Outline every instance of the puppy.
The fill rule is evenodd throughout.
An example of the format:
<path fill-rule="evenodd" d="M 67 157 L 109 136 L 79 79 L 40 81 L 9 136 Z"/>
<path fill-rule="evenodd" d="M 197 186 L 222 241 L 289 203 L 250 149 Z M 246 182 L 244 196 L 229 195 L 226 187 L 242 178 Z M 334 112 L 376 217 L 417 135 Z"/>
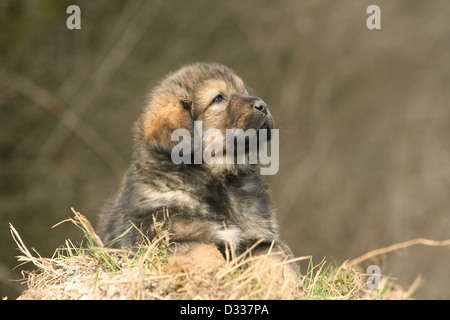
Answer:
<path fill-rule="evenodd" d="M 272 249 L 283 251 L 283 245 L 278 241 L 277 225 L 273 211 L 270 206 L 268 187 L 255 172 L 256 165 L 248 162 L 242 164 L 225 162 L 212 163 L 190 161 L 174 164 L 173 151 L 180 141 L 173 141 L 173 134 L 177 129 L 194 137 L 214 128 L 226 138 L 226 129 L 252 129 L 256 131 L 273 129 L 274 121 L 265 103 L 259 98 L 251 94 L 241 79 L 232 71 L 223 65 L 198 63 L 183 67 L 177 71 L 168 75 L 151 92 L 145 107 L 134 127 L 134 151 L 131 164 L 118 193 L 109 201 L 101 213 L 98 233 L 104 243 L 110 242 L 124 233 L 130 226 L 135 225 L 123 237 L 111 243 L 111 247 L 127 247 L 142 243 L 142 233 L 152 239 L 152 226 L 156 218 L 170 234 L 170 240 L 176 243 L 208 244 L 215 246 L 225 255 L 225 248 L 234 248 L 237 255 L 243 252 L 257 241 L 261 241 L 256 250 L 263 252 L 274 243 Z M 201 142 L 203 149 L 215 142 L 214 155 L 222 155 L 230 145 L 228 141 L 222 144 L 222 150 L 216 149 L 223 142 L 216 138 Z M 195 123 L 201 123 L 201 133 L 195 132 Z M 188 158 L 194 160 L 195 145 L 191 150 Z M 189 149 L 181 151 L 185 157 Z M 169 219 L 163 218 L 167 210 Z"/>

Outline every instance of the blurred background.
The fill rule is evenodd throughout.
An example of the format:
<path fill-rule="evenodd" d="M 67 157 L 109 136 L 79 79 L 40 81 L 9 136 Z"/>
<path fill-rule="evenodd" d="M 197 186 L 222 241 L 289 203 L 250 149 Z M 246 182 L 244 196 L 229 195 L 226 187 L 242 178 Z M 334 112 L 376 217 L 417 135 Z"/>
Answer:
<path fill-rule="evenodd" d="M 69 222 L 52 229 L 53 225 L 72 215 L 69 207 L 74 207 L 96 224 L 99 212 L 107 198 L 115 192 L 131 158 L 132 142 L 130 129 L 142 106 L 148 91 L 162 76 L 184 64 L 199 61 L 218 61 L 234 69 L 256 93 L 268 103 L 280 132 L 280 168 L 277 175 L 266 177 L 271 186 L 280 224 L 281 235 L 297 256 L 312 254 L 317 264 L 325 257 L 327 261 L 340 263 L 375 249 L 419 237 L 441 240 L 450 239 L 450 4 L 447 0 L 331 1 L 320 0 L 246 1 L 89 1 L 1 0 L 0 9 L 0 295 L 13 299 L 25 288 L 13 279 L 22 279 L 15 256 L 19 253 L 9 231 L 9 221 L 18 231 L 27 246 L 48 257 L 67 239 L 81 241 L 81 232 Z M 379 257 L 376 262 L 384 274 L 407 288 L 420 274 L 425 281 L 414 297 L 424 299 L 449 299 L 450 251 L 448 247 L 426 247 L 418 245 Z M 381 30 L 368 30 L 366 7 L 376 3 L 381 9 Z M 81 30 L 68 30 L 66 8 L 75 3 L 81 8 Z"/>

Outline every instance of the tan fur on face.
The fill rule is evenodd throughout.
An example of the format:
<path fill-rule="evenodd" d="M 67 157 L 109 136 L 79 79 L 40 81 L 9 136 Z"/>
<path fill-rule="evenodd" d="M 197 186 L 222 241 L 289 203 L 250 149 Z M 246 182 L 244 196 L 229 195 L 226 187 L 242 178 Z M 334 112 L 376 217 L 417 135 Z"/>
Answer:
<path fill-rule="evenodd" d="M 156 148 L 161 147 L 169 152 L 179 141 L 171 141 L 171 136 L 175 129 L 186 129 L 190 134 L 192 144 L 194 136 L 194 121 L 199 121 L 202 125 L 201 138 L 208 129 L 220 130 L 221 140 L 216 139 L 202 140 L 203 151 L 207 148 L 208 144 L 220 145 L 219 150 L 214 147 L 215 151 L 225 154 L 226 150 L 226 129 L 239 129 L 246 130 L 251 128 L 257 130 L 265 120 L 273 124 L 272 118 L 270 114 L 265 118 L 253 108 L 253 104 L 260 99 L 249 94 L 243 81 L 229 69 L 219 65 L 203 65 L 196 64 L 182 68 L 176 72 L 167 76 L 152 92 L 148 103 L 141 120 L 141 128 L 144 132 L 144 137 L 149 145 Z M 241 170 L 247 171 L 248 167 L 241 164 L 230 165 L 224 162 L 220 165 L 212 164 L 211 170 L 219 174 L 223 172 L 237 172 Z M 223 101 L 216 103 L 211 103 L 218 94 L 223 95 Z"/>

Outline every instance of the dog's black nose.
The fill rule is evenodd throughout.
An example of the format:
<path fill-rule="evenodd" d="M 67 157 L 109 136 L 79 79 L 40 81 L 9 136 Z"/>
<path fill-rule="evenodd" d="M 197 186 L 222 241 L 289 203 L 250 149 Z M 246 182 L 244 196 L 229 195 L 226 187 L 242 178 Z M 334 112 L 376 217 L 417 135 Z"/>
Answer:
<path fill-rule="evenodd" d="M 267 104 L 263 101 L 257 101 L 253 106 L 254 108 L 265 115 L 269 114 L 268 113 Z"/>

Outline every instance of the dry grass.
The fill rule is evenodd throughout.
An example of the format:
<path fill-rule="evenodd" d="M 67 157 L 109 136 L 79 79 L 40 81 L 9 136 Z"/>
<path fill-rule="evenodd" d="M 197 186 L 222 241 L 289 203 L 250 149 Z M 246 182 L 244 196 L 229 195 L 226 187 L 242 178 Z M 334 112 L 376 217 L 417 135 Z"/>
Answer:
<path fill-rule="evenodd" d="M 86 242 L 76 245 L 67 239 L 65 245 L 57 250 L 52 258 L 41 257 L 37 252 L 31 253 L 25 245 L 16 229 L 10 225 L 12 235 L 22 254 L 17 258 L 22 264 L 31 262 L 39 269 L 32 272 L 22 272 L 28 288 L 18 299 L 55 299 L 59 300 L 74 299 L 307 299 L 409 299 L 417 286 L 415 282 L 408 291 L 404 291 L 386 278 L 382 278 L 379 290 L 370 290 L 366 287 L 367 275 L 357 271 L 356 267 L 347 262 L 339 266 L 326 265 L 325 260 L 314 267 L 310 256 L 298 258 L 282 262 L 276 262 L 272 253 L 262 256 L 252 256 L 249 251 L 239 257 L 218 260 L 205 264 L 193 264 L 173 256 L 171 252 L 168 234 L 161 230 L 152 242 L 145 238 L 142 245 L 132 250 L 115 250 L 104 247 L 88 220 L 81 214 L 73 210 L 76 217 L 67 219 L 84 231 Z M 297 260 L 311 259 L 306 273 L 294 275 L 288 271 L 287 264 Z"/>

